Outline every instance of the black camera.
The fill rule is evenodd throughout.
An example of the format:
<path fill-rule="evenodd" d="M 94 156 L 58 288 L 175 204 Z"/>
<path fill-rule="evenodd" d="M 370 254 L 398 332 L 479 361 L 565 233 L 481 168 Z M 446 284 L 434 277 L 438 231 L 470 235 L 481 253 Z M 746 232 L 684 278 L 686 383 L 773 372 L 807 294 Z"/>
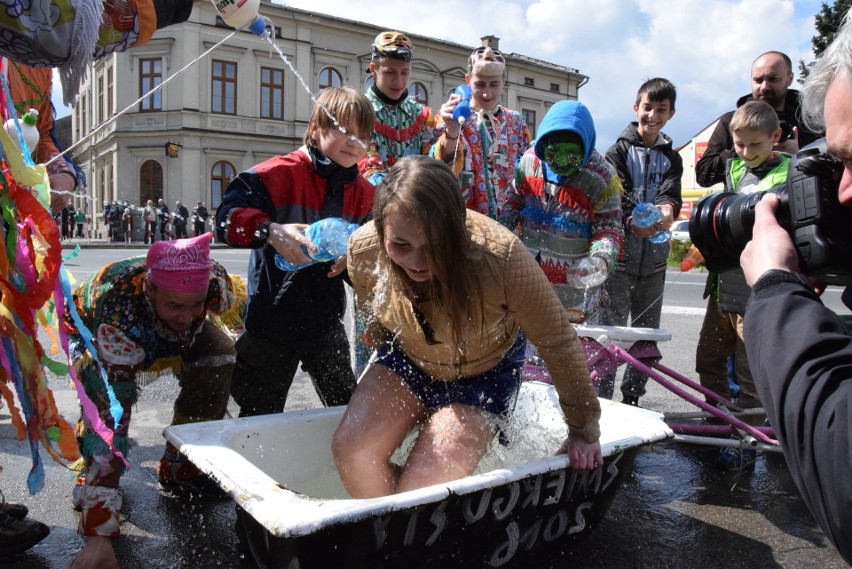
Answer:
<path fill-rule="evenodd" d="M 788 140 L 792 138 L 794 133 L 793 130 L 793 125 L 783 120 L 779 120 L 779 126 L 782 132 L 778 142 L 783 142 Z"/>
<path fill-rule="evenodd" d="M 843 169 L 842 163 L 827 154 L 825 139 L 820 139 L 800 150 L 790 160 L 786 185 L 777 193 L 780 201 L 776 215 L 780 224 L 789 233 L 798 252 L 800 269 L 806 275 L 819 277 L 828 284 L 852 284 L 852 207 L 843 207 L 838 200 L 838 188 Z M 697 204 L 689 222 L 690 237 L 704 258 L 705 264 L 710 271 L 721 272 L 739 267 L 740 253 L 751 239 L 754 222 L 754 208 L 764 193 L 744 194 L 723 192 L 704 197 Z"/>

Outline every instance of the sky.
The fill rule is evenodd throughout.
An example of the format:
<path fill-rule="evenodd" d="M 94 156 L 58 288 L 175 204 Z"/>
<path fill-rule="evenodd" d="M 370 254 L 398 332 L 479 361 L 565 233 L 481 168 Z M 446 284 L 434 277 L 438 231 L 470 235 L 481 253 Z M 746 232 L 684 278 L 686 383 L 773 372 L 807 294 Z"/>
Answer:
<path fill-rule="evenodd" d="M 785 51 L 793 60 L 797 79 L 799 60 L 812 61 L 811 38 L 815 33 L 814 16 L 820 9 L 821 0 L 528 0 L 520 1 L 498 0 L 402 0 L 378 3 L 374 0 L 275 0 L 276 3 L 410 33 L 432 37 L 474 47 L 485 34 L 499 36 L 501 51 L 538 58 L 578 70 L 591 79 L 579 91 L 579 100 L 588 106 L 596 122 L 598 150 L 604 153 L 634 116 L 632 108 L 639 85 L 650 77 L 666 77 L 677 86 L 676 114 L 664 129 L 679 148 L 723 113 L 734 108 L 737 98 L 750 92 L 750 66 L 755 57 L 768 50 Z M 56 106 L 61 115 L 69 112 Z"/>

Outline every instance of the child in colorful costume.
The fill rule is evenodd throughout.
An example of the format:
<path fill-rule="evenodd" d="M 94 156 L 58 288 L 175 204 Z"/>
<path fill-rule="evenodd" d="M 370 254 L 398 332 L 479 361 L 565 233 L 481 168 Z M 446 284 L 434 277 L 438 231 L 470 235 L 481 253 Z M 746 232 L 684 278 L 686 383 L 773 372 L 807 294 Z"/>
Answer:
<path fill-rule="evenodd" d="M 499 221 L 513 230 L 520 224 L 520 233 L 524 242 L 542 266 L 573 323 L 583 322 L 597 315 L 604 279 L 614 270 L 623 240 L 621 205 L 622 186 L 615 170 L 594 148 L 596 135 L 592 116 L 584 105 L 576 101 L 562 101 L 555 104 L 543 118 L 535 145 L 525 153 L 518 167 Z"/>
<path fill-rule="evenodd" d="M 512 181 L 517 164 L 530 144 L 530 133 L 521 114 L 498 104 L 504 88 L 506 72 L 504 55 L 490 47 L 479 47 L 470 56 L 465 81 L 471 90 L 470 106 L 474 114 L 460 125 L 453 117 L 453 113 L 462 98 L 455 92 L 441 108 L 441 116 L 445 123 L 445 129 L 438 141 L 429 154 L 448 163 L 459 178 L 466 207 L 495 219 L 499 216 Z"/>
<path fill-rule="evenodd" d="M 439 122 L 432 109 L 409 96 L 408 87 L 411 72 L 413 44 L 403 33 L 393 31 L 379 33 L 373 44 L 369 72 L 374 76 L 374 83 L 365 94 L 374 108 L 375 118 L 372 139 L 366 157 L 357 164 L 361 175 L 376 187 L 386 175 L 388 170 L 399 158 L 409 155 L 426 154 L 439 134 L 437 130 Z"/>

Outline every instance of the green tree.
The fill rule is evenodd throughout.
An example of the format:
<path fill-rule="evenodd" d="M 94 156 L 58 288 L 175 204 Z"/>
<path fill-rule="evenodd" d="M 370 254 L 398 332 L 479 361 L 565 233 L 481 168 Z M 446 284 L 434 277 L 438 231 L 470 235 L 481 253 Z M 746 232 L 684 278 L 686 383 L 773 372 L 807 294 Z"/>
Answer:
<path fill-rule="evenodd" d="M 817 33 L 812 39 L 813 50 L 816 58 L 819 58 L 823 52 L 833 40 L 842 22 L 843 18 L 852 6 L 852 0 L 835 0 L 832 6 L 823 2 L 819 13 L 815 15 L 815 26 Z M 816 61 L 806 63 L 800 59 L 799 64 L 799 83 L 803 83 Z"/>

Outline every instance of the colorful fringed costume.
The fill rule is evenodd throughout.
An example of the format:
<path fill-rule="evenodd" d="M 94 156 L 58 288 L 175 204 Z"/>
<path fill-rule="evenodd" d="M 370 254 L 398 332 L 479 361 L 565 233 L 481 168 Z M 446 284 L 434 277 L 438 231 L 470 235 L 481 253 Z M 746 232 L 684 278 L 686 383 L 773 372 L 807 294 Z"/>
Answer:
<path fill-rule="evenodd" d="M 499 106 L 492 112 L 478 112 L 463 124 L 458 141 L 450 141 L 442 136 L 430 153 L 433 157 L 440 156 L 442 148 L 449 143 L 452 147 L 458 144 L 451 167 L 459 179 L 466 207 L 495 219 L 499 216 L 511 185 L 517 164 L 530 144 L 530 133 L 522 116 L 516 111 Z"/>
<path fill-rule="evenodd" d="M 359 162 L 358 167 L 360 174 L 375 186 L 385 177 L 389 168 L 400 158 L 410 155 L 427 154 L 430 147 L 440 134 L 437 129 L 440 121 L 431 108 L 420 103 L 406 94 L 400 102 L 392 103 L 374 86 L 365 93 L 372 105 L 376 115 L 373 135 L 367 157 Z"/>
<path fill-rule="evenodd" d="M 35 2 L 20 0 L 10 0 L 3 3 L 5 9 L 0 11 L 0 55 L 36 67 L 59 67 L 66 105 L 75 99 L 89 63 L 94 59 L 147 43 L 157 29 L 187 20 L 192 8 L 192 0 L 42 0 Z"/>
<path fill-rule="evenodd" d="M 225 414 L 235 353 L 232 339 L 207 317 L 207 312 L 222 314 L 241 304 L 236 303 L 232 281 L 222 266 L 213 262 L 204 312 L 194 320 L 186 332 L 179 335 L 168 328 L 158 317 L 152 301 L 146 293 L 148 271 L 144 256 L 108 264 L 77 288 L 71 299 L 84 324 L 91 330 L 100 365 L 95 360 L 77 323 L 67 314 L 66 321 L 73 363 L 89 397 L 93 400 L 104 424 L 113 431 L 112 451 L 86 415 L 81 418 L 77 431 L 81 454 L 85 460 L 85 483 L 75 489 L 75 503 L 82 508 L 80 531 L 83 535 L 117 536 L 119 532 L 119 513 L 121 499 L 118 489 L 119 479 L 125 468 L 124 458 L 132 405 L 136 402 L 138 388 L 170 370 L 179 378 L 181 390 L 175 403 L 172 424 L 221 419 Z M 102 378 L 101 365 L 114 392 L 114 400 Z M 168 444 L 165 456 L 174 460 L 176 450 Z M 116 405 L 120 406 L 118 424 L 114 419 Z"/>
<path fill-rule="evenodd" d="M 622 185 L 615 169 L 593 148 L 596 137 L 591 115 L 586 108 L 576 101 L 563 101 L 553 106 L 542 122 L 536 144 L 524 154 L 516 171 L 515 179 L 499 220 L 512 230 L 521 223 L 520 233 L 524 242 L 537 258 L 574 323 L 583 322 L 597 315 L 603 284 L 584 289 L 571 285 L 572 273 L 577 270 L 577 261 L 588 256 L 597 256 L 604 259 L 610 272 L 614 271 L 623 241 L 621 206 Z M 567 176 L 557 175 L 543 160 L 542 140 L 549 134 L 558 131 L 569 131 L 577 134 L 583 142 L 584 157 L 577 171 Z"/>

